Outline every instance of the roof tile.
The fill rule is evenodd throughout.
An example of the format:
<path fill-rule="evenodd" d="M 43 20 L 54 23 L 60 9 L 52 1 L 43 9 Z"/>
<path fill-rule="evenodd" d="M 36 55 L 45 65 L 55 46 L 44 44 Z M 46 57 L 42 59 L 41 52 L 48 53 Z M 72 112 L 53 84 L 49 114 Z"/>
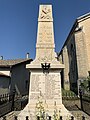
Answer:
<path fill-rule="evenodd" d="M 0 60 L 0 67 L 4 67 L 3 66 L 7 67 L 11 66 L 24 62 L 31 60 L 32 59 L 15 59 L 11 60 Z"/>

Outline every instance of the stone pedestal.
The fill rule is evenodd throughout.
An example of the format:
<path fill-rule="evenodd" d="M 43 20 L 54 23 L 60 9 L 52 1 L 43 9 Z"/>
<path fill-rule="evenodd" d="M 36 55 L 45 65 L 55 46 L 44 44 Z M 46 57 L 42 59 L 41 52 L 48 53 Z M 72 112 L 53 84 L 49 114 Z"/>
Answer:
<path fill-rule="evenodd" d="M 45 113 L 46 116 L 47 114 L 52 117 L 52 120 L 54 120 L 53 117 L 55 113 L 53 112 L 56 112 L 58 116 L 59 114 L 64 117 L 65 120 L 65 117 L 70 116 L 71 116 L 71 113 L 66 109 L 62 103 L 61 85 L 60 70 L 61 69 L 55 68 L 50 68 L 50 69 L 49 73 L 43 73 L 43 72 L 42 68 L 37 70 L 38 69 L 32 68 L 31 67 L 32 71 L 31 69 L 30 85 L 29 101 L 27 105 L 24 109 L 25 110 L 22 110 L 19 116 L 19 119 L 21 120 L 25 120 L 25 117 L 28 116 L 29 116 L 29 120 L 36 120 L 36 117 L 37 115 L 40 116 L 40 110 L 39 108 L 40 106 L 44 108 L 43 109 L 42 112 L 46 112 Z M 28 67 L 30 68 L 30 66 Z"/>
<path fill-rule="evenodd" d="M 29 120 L 36 120 L 36 116 L 46 116 L 48 115 L 52 117 L 52 120 L 54 120 L 54 116 L 63 116 L 64 118 L 64 120 L 67 119 L 64 117 L 68 116 L 71 116 L 71 113 L 66 109 L 62 103 L 61 84 L 61 78 L 60 73 L 63 68 L 64 70 L 64 65 L 57 61 L 55 50 L 54 38 L 53 25 L 52 10 L 52 6 L 50 5 L 40 5 L 39 15 L 38 22 L 38 31 L 37 35 L 36 52 L 36 57 L 34 61 L 30 64 L 29 63 L 26 67 L 30 72 L 30 78 L 29 97 L 29 101 L 26 107 L 21 112 L 18 117 L 19 117 L 19 120 L 25 120 L 25 116 L 29 116 Z"/>

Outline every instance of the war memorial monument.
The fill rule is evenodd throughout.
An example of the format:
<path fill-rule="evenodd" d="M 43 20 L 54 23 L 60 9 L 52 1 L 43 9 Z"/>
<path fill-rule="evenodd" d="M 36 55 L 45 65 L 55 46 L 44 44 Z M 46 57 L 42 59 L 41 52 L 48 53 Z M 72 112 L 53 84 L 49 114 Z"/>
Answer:
<path fill-rule="evenodd" d="M 21 120 L 26 120 L 26 118 L 24 117 L 28 116 L 29 118 L 29 120 L 36 120 L 38 116 L 44 118 L 46 119 L 44 120 L 48 120 L 48 117 L 51 116 L 51 120 L 54 120 L 54 118 L 60 116 L 60 115 L 64 117 L 64 120 L 66 120 L 69 116 L 71 117 L 72 115 L 64 106 L 62 103 L 61 84 L 61 78 L 60 73 L 63 68 L 64 70 L 64 65 L 59 62 L 61 61 L 57 61 L 56 53 L 55 52 L 54 33 L 53 24 L 52 9 L 52 5 L 40 5 L 39 11 L 38 26 L 37 36 L 36 51 L 36 55 L 35 60 L 26 66 L 26 67 L 30 72 L 30 78 L 29 95 L 29 99 L 28 103 L 18 116 L 18 119 Z"/>

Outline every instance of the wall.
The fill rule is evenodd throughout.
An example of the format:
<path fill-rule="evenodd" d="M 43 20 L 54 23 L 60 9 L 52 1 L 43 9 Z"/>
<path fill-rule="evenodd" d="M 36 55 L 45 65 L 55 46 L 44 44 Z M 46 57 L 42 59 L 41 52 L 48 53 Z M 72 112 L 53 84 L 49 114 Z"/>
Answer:
<path fill-rule="evenodd" d="M 64 89 L 69 90 L 70 88 L 70 87 L 69 83 L 70 85 L 69 80 L 69 62 L 67 50 L 67 49 L 66 45 L 63 49 L 62 54 L 63 54 L 62 58 L 63 56 L 63 62 L 65 66 L 65 70 L 64 68 L 62 75 L 61 73 L 61 77 L 63 74 L 63 77 L 61 78 L 65 81 L 64 82 L 63 84 L 62 82 Z M 63 78 L 64 77 L 64 80 Z"/>
<path fill-rule="evenodd" d="M 5 94 L 7 94 L 9 91 L 10 78 L 11 77 L 0 76 L 0 95 Z"/>
<path fill-rule="evenodd" d="M 10 76 L 10 68 L 8 68 L 2 67 L 1 69 L 0 67 L 0 72 L 8 76 Z"/>
<path fill-rule="evenodd" d="M 86 46 L 85 42 L 86 42 L 85 36 L 83 32 L 83 30 L 80 31 L 75 33 L 75 37 L 76 49 L 77 63 L 78 69 L 78 80 L 86 79 L 87 75 L 88 77 L 88 73 L 87 64 L 88 64 L 87 57 Z"/>
<path fill-rule="evenodd" d="M 77 20 L 77 23 L 76 27 L 72 28 L 72 29 L 66 41 L 65 42 L 64 47 L 63 47 L 60 55 L 62 56 L 62 62 L 64 63 L 65 67 L 65 68 L 62 74 L 63 74 L 63 77 L 64 89 L 68 90 L 70 85 L 70 89 L 76 92 L 77 93 L 79 92 L 78 89 L 81 81 L 86 79 L 88 75 L 88 71 L 90 71 L 90 32 L 89 34 L 90 30 L 90 19 L 89 17 L 85 17 Z"/>
<path fill-rule="evenodd" d="M 85 36 L 85 40 L 86 48 L 88 63 L 88 71 L 90 71 L 90 16 L 88 16 L 87 19 L 83 19 L 79 20 L 79 27 L 83 27 L 83 32 Z"/>
<path fill-rule="evenodd" d="M 73 33 L 68 41 L 67 46 L 66 44 L 67 48 L 68 55 L 69 61 L 69 71 L 68 76 L 69 74 L 70 89 L 76 92 L 77 92 L 76 87 L 77 89 L 77 81 L 78 77 L 77 70 L 77 63 L 76 52 L 75 39 L 74 33 Z"/>
<path fill-rule="evenodd" d="M 85 80 L 89 74 L 88 73 L 90 70 L 90 33 L 89 35 L 90 29 L 90 18 L 88 17 L 89 18 L 85 18 L 78 20 L 78 24 L 79 28 L 81 27 L 82 28 L 81 31 L 76 32 L 75 35 L 76 48 L 77 56 L 78 71 L 78 89 L 80 84 L 83 80 Z"/>
<path fill-rule="evenodd" d="M 28 90 L 29 78 L 29 72 L 26 68 L 26 63 L 21 63 L 23 64 L 19 64 L 17 65 L 12 67 L 12 73 L 11 77 L 12 75 L 11 80 L 11 91 L 15 88 L 17 93 L 23 95 L 28 94 Z"/>
<path fill-rule="evenodd" d="M 64 89 L 69 90 L 69 89 L 74 90 L 76 91 L 74 92 L 77 92 L 76 87 L 77 89 L 77 81 L 78 77 L 77 70 L 77 62 L 76 53 L 75 38 L 74 34 L 72 34 L 69 38 L 66 45 L 64 47 L 62 51 L 62 53 L 61 53 L 63 58 L 62 59 L 65 66 L 65 68 L 63 72 L 64 74 Z"/>

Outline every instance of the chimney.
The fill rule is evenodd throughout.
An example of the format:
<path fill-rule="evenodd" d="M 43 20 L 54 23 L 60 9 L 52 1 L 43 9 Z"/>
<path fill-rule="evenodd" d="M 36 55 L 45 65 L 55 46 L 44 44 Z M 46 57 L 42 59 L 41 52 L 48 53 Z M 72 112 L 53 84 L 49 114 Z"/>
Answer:
<path fill-rule="evenodd" d="M 0 56 L 0 60 L 3 60 L 3 56 Z"/>
<path fill-rule="evenodd" d="M 29 57 L 29 53 L 27 53 L 26 56 L 27 60 Z"/>

